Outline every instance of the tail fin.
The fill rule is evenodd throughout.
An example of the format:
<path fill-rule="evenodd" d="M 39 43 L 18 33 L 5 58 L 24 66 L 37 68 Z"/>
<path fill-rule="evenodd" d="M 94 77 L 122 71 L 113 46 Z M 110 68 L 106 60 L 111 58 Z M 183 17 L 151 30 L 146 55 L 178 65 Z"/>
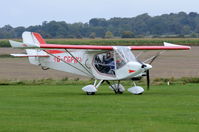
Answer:
<path fill-rule="evenodd" d="M 45 40 L 42 38 L 40 34 L 32 32 L 27 32 L 27 31 L 23 33 L 22 36 L 23 42 L 18 42 L 10 40 L 9 41 L 12 47 L 15 48 L 24 48 L 26 49 L 31 48 L 29 49 L 34 48 L 39 48 L 41 44 L 46 44 Z"/>
<path fill-rule="evenodd" d="M 10 40 L 10 43 L 12 47 L 17 48 L 22 48 L 26 49 L 27 54 L 23 55 L 21 55 L 11 54 L 14 56 L 18 56 L 22 57 L 23 56 L 28 57 L 31 64 L 39 65 L 40 64 L 39 59 L 41 57 L 49 57 L 49 55 L 45 52 L 43 50 L 39 50 L 36 48 L 39 48 L 41 44 L 46 44 L 45 40 L 42 38 L 40 34 L 32 32 L 27 32 L 27 31 L 22 34 L 23 43 Z M 35 48 L 37 49 L 34 49 Z"/>
<path fill-rule="evenodd" d="M 37 45 L 38 46 L 41 44 L 46 44 L 46 42 L 45 41 L 39 33 L 31 32 L 26 32 L 28 31 L 24 32 L 22 35 L 23 41 L 23 43 L 28 43 L 32 44 L 33 43 Z"/>

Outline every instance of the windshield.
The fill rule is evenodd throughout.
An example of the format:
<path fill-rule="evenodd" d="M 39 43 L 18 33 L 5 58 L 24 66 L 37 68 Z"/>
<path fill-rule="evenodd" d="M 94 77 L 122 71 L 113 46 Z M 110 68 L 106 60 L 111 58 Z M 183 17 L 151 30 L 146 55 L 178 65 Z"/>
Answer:
<path fill-rule="evenodd" d="M 115 46 L 114 49 L 116 52 L 126 63 L 130 61 L 137 61 L 131 50 L 129 48 L 125 46 Z"/>
<path fill-rule="evenodd" d="M 114 48 L 115 52 L 116 66 L 117 69 L 121 68 L 123 66 L 127 63 L 131 61 L 137 61 L 131 50 L 127 47 L 121 46 L 115 46 Z"/>

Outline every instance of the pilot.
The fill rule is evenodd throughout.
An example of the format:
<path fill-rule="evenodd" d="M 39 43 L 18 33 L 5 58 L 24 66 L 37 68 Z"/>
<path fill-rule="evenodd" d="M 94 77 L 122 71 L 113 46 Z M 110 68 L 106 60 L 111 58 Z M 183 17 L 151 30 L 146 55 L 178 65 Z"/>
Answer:
<path fill-rule="evenodd" d="M 113 58 L 113 54 L 110 52 L 109 51 L 106 55 L 105 59 L 104 60 L 105 64 L 107 64 L 111 63 L 114 59 Z"/>
<path fill-rule="evenodd" d="M 105 59 L 104 57 L 104 62 L 107 66 L 106 71 L 106 73 L 108 73 L 114 70 L 115 69 L 115 65 L 114 61 L 113 54 L 112 52 L 108 52 L 106 55 Z"/>

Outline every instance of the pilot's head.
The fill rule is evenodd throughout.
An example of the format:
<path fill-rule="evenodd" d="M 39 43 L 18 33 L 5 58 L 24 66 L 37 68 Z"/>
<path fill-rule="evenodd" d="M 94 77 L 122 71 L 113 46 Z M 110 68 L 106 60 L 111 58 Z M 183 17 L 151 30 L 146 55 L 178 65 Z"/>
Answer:
<path fill-rule="evenodd" d="M 111 52 L 107 52 L 106 57 L 108 58 L 112 58 L 113 57 L 113 53 Z"/>

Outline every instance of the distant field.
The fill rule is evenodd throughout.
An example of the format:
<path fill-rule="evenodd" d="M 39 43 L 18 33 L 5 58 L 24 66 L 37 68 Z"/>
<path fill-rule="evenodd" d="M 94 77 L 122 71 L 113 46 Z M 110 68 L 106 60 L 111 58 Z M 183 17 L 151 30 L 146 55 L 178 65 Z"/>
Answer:
<path fill-rule="evenodd" d="M 196 46 L 199 45 L 199 39 L 189 38 L 136 38 L 134 39 L 47 39 L 47 42 L 50 43 L 70 44 L 87 45 L 85 44 L 92 45 L 161 45 L 164 43 L 162 42 L 167 42 L 180 44 Z"/>
<path fill-rule="evenodd" d="M 19 85 L 0 85 L 0 131 L 5 132 L 9 131 L 20 132 L 36 132 L 40 131 L 45 132 L 62 132 L 66 131 L 71 132 L 140 132 L 156 132 L 160 131 L 165 132 L 198 132 L 199 126 L 199 84 L 186 84 L 188 85 L 154 86 L 153 85 L 150 91 L 146 91 L 143 95 L 136 96 L 127 92 L 121 95 L 116 95 L 106 86 L 102 86 L 96 95 L 92 96 L 87 96 L 81 91 L 82 85 L 43 85 L 39 86 Z"/>
<path fill-rule="evenodd" d="M 194 46 L 198 46 L 199 44 L 199 39 L 191 38 L 137 38 L 133 39 L 46 39 L 47 43 L 53 43 L 64 44 L 81 45 L 161 45 L 164 43 L 162 42 L 167 42 L 179 44 Z M 8 40 L 4 39 L 2 40 L 0 40 L 0 47 L 10 47 Z M 17 41 L 21 41 L 19 38 Z"/>

